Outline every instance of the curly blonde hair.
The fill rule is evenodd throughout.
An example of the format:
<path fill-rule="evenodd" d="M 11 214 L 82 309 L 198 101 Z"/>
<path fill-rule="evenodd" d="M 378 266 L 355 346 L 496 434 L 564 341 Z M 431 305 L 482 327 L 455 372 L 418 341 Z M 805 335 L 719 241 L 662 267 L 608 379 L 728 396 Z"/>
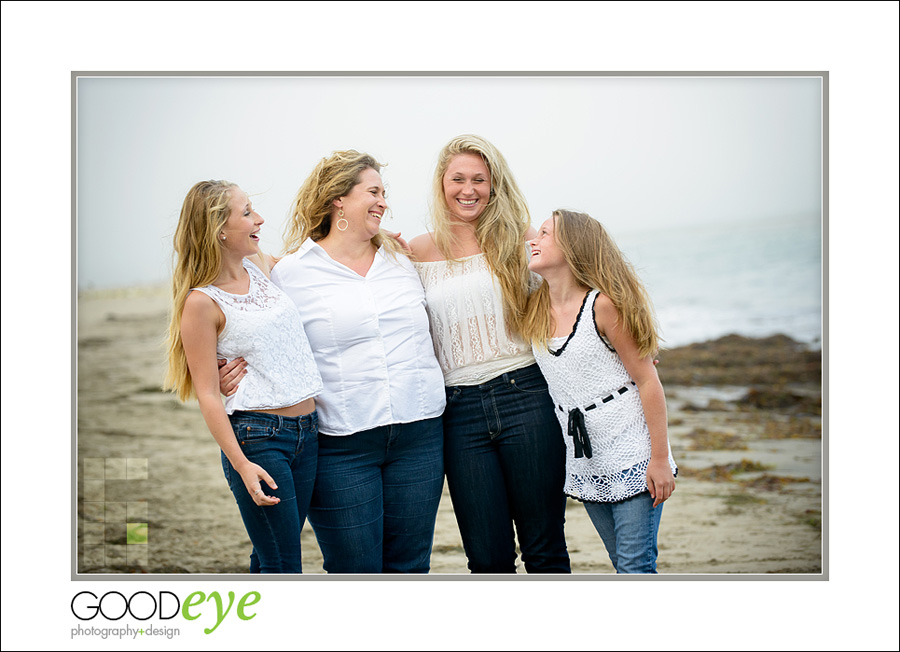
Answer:
<path fill-rule="evenodd" d="M 221 271 L 222 259 L 222 244 L 218 236 L 227 222 L 230 212 L 231 191 L 238 186 L 222 179 L 197 182 L 189 191 L 184 200 L 174 238 L 175 257 L 172 282 L 173 301 L 167 338 L 168 369 L 163 389 L 175 392 L 181 401 L 185 401 L 195 395 L 181 337 L 181 322 L 186 299 L 192 288 L 205 286 L 215 281 Z"/>
<path fill-rule="evenodd" d="M 625 330 L 637 345 L 641 358 L 658 352 L 660 339 L 658 326 L 651 301 L 633 266 L 626 258 L 603 226 L 588 214 L 566 210 L 555 210 L 552 215 L 554 219 L 554 238 L 576 280 L 583 286 L 599 290 L 610 299 L 618 311 Z M 545 349 L 555 329 L 551 314 L 548 284 L 545 280 L 529 299 L 524 324 L 525 339 Z"/>
<path fill-rule="evenodd" d="M 491 176 L 491 195 L 488 203 L 478 220 L 475 232 L 478 244 L 491 270 L 500 282 L 507 327 L 516 334 L 521 334 L 527 299 L 530 275 L 525 240 L 531 219 L 527 204 L 504 157 L 495 146 L 482 137 L 470 134 L 456 137 L 446 144 L 439 154 L 433 180 L 431 210 L 431 219 L 435 244 L 446 260 L 455 261 L 454 253 L 456 241 L 451 228 L 451 211 L 445 200 L 443 178 L 453 158 L 461 154 L 475 154 L 483 160 Z"/>
<path fill-rule="evenodd" d="M 297 250 L 308 237 L 317 242 L 326 237 L 330 232 L 335 200 L 345 196 L 359 183 L 361 173 L 367 169 L 372 169 L 380 174 L 384 164 L 378 162 L 373 156 L 353 150 L 334 151 L 329 157 L 321 159 L 299 189 L 292 203 L 290 217 L 284 233 L 284 253 L 289 254 Z M 371 239 L 372 244 L 377 248 L 383 245 L 392 252 L 402 251 L 393 238 L 386 237 L 379 233 Z"/>

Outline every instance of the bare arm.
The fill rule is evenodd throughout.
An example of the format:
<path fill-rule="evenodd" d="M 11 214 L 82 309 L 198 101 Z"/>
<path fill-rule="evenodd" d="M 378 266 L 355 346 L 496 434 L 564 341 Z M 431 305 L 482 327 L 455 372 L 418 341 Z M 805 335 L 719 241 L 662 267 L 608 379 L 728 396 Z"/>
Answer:
<path fill-rule="evenodd" d="M 667 411 L 664 392 L 656 370 L 652 354 L 641 358 L 637 346 L 625 329 L 621 327 L 621 319 L 617 309 L 606 295 L 599 294 L 595 302 L 595 318 L 598 330 L 609 339 L 638 388 L 643 410 L 650 434 L 651 446 L 651 457 L 647 472 L 647 485 L 651 495 L 654 499 L 654 507 L 665 501 L 674 492 L 675 482 L 668 460 Z"/>
<path fill-rule="evenodd" d="M 182 317 L 181 335 L 191 377 L 205 422 L 214 438 L 236 471 L 240 474 L 245 486 L 256 504 L 265 506 L 277 504 L 281 499 L 268 496 L 262 491 L 261 480 L 274 489 L 278 489 L 274 481 L 263 468 L 249 461 L 240 448 L 219 395 L 216 353 L 217 332 L 224 321 L 221 311 L 212 299 L 200 292 L 192 292 L 187 299 Z"/>

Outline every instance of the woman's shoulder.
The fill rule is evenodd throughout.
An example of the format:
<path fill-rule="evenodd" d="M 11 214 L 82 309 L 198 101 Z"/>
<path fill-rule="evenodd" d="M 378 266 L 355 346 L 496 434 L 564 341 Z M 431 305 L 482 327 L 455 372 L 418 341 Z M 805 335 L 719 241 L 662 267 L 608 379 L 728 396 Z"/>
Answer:
<path fill-rule="evenodd" d="M 607 330 L 617 324 L 619 317 L 619 310 L 609 296 L 598 290 L 592 290 L 596 293 L 593 302 L 593 318 L 598 330 L 598 333 L 605 334 Z"/>
<path fill-rule="evenodd" d="M 218 302 L 213 298 L 211 290 L 207 287 L 203 287 L 193 288 L 186 297 L 183 309 L 182 318 L 196 319 L 199 318 L 217 317 L 221 312 Z"/>
<path fill-rule="evenodd" d="M 414 257 L 417 262 L 432 262 L 444 260 L 444 257 L 438 248 L 431 233 L 427 232 L 413 238 L 409 241 L 409 245 Z"/>
<path fill-rule="evenodd" d="M 590 288 L 585 298 L 587 300 L 593 294 L 592 304 L 595 312 L 601 311 L 606 313 L 610 310 L 616 311 L 617 310 L 612 300 L 605 294 L 601 291 L 595 288 Z"/>
<path fill-rule="evenodd" d="M 317 246 L 311 239 L 307 239 L 299 248 L 280 257 L 272 257 L 272 261 L 270 270 L 270 274 L 273 278 L 280 273 L 297 268 L 304 262 L 310 261 L 313 257 L 306 256 L 311 250 Z"/>

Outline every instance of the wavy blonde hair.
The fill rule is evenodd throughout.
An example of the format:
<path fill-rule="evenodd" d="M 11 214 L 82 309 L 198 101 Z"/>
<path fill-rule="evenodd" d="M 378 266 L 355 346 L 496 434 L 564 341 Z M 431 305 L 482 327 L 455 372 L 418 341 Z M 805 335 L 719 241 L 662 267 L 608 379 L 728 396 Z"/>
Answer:
<path fill-rule="evenodd" d="M 168 368 L 163 389 L 175 392 L 181 401 L 186 401 L 195 395 L 181 338 L 182 315 L 187 297 L 192 288 L 208 285 L 218 277 L 222 263 L 222 247 L 219 235 L 227 222 L 230 212 L 231 191 L 238 185 L 224 180 L 200 181 L 190 189 L 184 200 L 174 239 L 175 258 L 172 282 L 173 302 L 167 338 Z"/>
<path fill-rule="evenodd" d="M 554 219 L 554 238 L 577 282 L 586 287 L 596 289 L 608 296 L 618 311 L 625 330 L 637 345 L 641 358 L 658 352 L 660 339 L 658 326 L 651 301 L 633 266 L 626 258 L 603 226 L 587 214 L 565 210 L 555 210 L 552 215 Z M 524 331 L 527 339 L 545 350 L 555 329 L 550 308 L 549 286 L 545 280 L 529 299 L 526 315 Z"/>
<path fill-rule="evenodd" d="M 379 173 L 384 166 L 371 155 L 353 150 L 334 151 L 329 157 L 321 159 L 299 189 L 292 203 L 290 217 L 284 233 L 284 253 L 289 254 L 297 250 L 308 237 L 317 242 L 327 236 L 330 231 L 335 200 L 345 196 L 359 183 L 361 173 L 370 168 Z M 389 250 L 396 253 L 402 251 L 396 241 L 379 233 L 370 240 L 377 249 L 383 245 Z"/>
<path fill-rule="evenodd" d="M 458 259 L 454 255 L 456 240 L 451 227 L 451 213 L 445 199 L 443 178 L 453 158 L 461 154 L 474 154 L 480 156 L 488 169 L 491 179 L 491 195 L 488 203 L 478 219 L 475 232 L 478 244 L 491 270 L 499 280 L 503 296 L 504 314 L 507 326 L 514 333 L 521 334 L 527 300 L 530 275 L 525 242 L 526 233 L 532 222 L 527 204 L 503 155 L 488 140 L 476 135 L 461 135 L 448 142 L 439 154 L 433 180 L 431 210 L 431 218 L 435 244 L 441 253 L 448 261 L 454 262 Z"/>

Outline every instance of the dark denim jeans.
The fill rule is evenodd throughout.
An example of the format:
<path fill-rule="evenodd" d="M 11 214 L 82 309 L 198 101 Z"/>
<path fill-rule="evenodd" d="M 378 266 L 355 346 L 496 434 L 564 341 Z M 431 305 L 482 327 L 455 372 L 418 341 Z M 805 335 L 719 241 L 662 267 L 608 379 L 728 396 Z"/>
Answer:
<path fill-rule="evenodd" d="M 309 518 L 324 558 L 324 569 L 329 573 L 428 573 L 437 512 L 443 488 L 442 424 L 440 416 L 405 424 L 392 424 L 344 436 L 320 435 L 318 472 Z"/>
<path fill-rule="evenodd" d="M 300 534 L 307 515 L 316 475 L 318 448 L 317 444 L 318 416 L 316 412 L 297 417 L 287 417 L 259 412 L 236 411 L 229 417 L 236 437 L 246 457 L 269 473 L 279 488 L 274 490 L 263 481 L 263 491 L 268 495 L 277 496 L 281 501 L 276 505 L 260 506 L 255 503 L 246 488 L 241 477 L 222 452 L 221 456 L 224 473 L 237 502 L 244 523 L 253 546 L 250 565 L 250 572 L 275 573 L 302 573 Z"/>
<path fill-rule="evenodd" d="M 468 560 L 468 567 L 474 573 L 514 573 L 516 569 L 516 534 L 527 573 L 571 573 L 564 532 L 566 498 L 563 492 L 565 468 L 565 445 L 545 381 L 536 364 L 503 375 L 477 386 L 447 387 L 447 407 L 444 414 L 444 456 L 449 489 Z"/>

